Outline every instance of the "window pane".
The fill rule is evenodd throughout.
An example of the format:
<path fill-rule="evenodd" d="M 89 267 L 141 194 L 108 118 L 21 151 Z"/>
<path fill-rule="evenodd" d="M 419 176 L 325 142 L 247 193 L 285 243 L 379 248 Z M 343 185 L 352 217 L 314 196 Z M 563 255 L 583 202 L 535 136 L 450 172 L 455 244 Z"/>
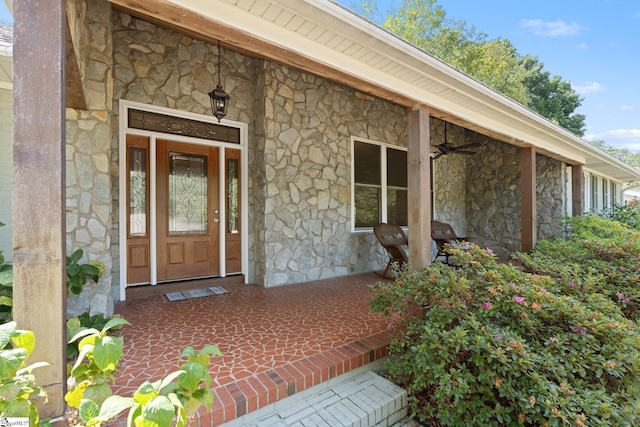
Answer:
<path fill-rule="evenodd" d="M 130 163 L 129 172 L 129 216 L 129 232 L 131 236 L 146 236 L 147 232 L 146 215 L 147 195 L 146 166 L 146 149 L 142 148 L 130 147 L 129 152 Z"/>
<path fill-rule="evenodd" d="M 208 197 L 207 178 L 207 158 L 203 156 L 191 155 L 173 152 L 169 153 L 169 234 L 198 234 L 207 232 L 207 201 Z"/>
<path fill-rule="evenodd" d="M 407 188 L 407 152 L 402 150 L 388 149 L 387 152 L 387 180 L 389 186 Z"/>
<path fill-rule="evenodd" d="M 356 186 L 354 190 L 355 214 L 355 227 L 372 227 L 380 222 L 380 189 L 375 187 Z"/>
<path fill-rule="evenodd" d="M 238 233 L 239 217 L 239 202 L 238 159 L 227 159 L 226 194 L 226 219 L 227 225 L 226 233 Z"/>
<path fill-rule="evenodd" d="M 380 173 L 381 171 L 380 154 L 381 146 L 360 142 L 354 142 L 354 162 L 355 182 L 360 184 L 381 185 Z"/>
<path fill-rule="evenodd" d="M 387 193 L 387 221 L 389 224 L 407 226 L 408 224 L 408 194 L 407 190 L 403 190 L 389 189 Z"/>

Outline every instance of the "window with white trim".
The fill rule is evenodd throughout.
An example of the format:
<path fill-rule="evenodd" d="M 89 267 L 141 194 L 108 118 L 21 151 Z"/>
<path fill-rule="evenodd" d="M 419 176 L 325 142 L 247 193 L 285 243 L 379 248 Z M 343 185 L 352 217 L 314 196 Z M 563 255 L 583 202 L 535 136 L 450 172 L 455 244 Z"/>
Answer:
<path fill-rule="evenodd" d="M 381 222 L 404 226 L 408 224 L 407 155 L 406 148 L 376 142 L 352 139 L 352 223 L 354 229 L 368 229 Z"/>

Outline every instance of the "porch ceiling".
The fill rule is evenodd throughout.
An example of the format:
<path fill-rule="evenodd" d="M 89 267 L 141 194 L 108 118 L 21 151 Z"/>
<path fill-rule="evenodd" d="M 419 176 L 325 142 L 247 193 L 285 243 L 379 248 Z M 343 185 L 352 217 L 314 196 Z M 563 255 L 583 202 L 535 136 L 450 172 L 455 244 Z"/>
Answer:
<path fill-rule="evenodd" d="M 621 182 L 640 181 L 640 173 L 537 114 L 392 34 L 354 14 L 345 8 L 328 0 L 110 0 L 115 8 L 210 43 L 220 40 L 224 46 L 244 54 L 274 61 L 319 75 L 366 93 L 412 108 L 421 105 L 427 106 L 434 116 L 508 143 L 519 146 L 534 146 L 538 152 L 571 164 L 583 164 L 586 168 Z"/>

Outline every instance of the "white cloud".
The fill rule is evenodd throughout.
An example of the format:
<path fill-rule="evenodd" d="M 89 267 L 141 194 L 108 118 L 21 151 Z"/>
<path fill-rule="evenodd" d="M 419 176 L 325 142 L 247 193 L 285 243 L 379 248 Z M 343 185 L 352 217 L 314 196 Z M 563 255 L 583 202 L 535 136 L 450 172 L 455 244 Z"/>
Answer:
<path fill-rule="evenodd" d="M 567 23 L 562 20 L 548 21 L 543 21 L 539 19 L 531 19 L 521 21 L 521 26 L 523 29 L 531 31 L 533 34 L 541 36 L 550 37 L 567 36 L 580 34 L 583 27 L 574 22 L 570 23 Z"/>
<path fill-rule="evenodd" d="M 640 151 L 640 129 L 615 129 L 599 134 L 590 134 L 585 136 L 585 140 L 602 140 L 608 145 L 617 148 L 624 148 L 630 150 L 628 151 L 636 152 Z"/>
<path fill-rule="evenodd" d="M 597 82 L 587 82 L 586 84 L 581 86 L 577 85 L 576 86 L 572 85 L 573 88 L 578 94 L 583 95 L 604 91 L 606 87 Z"/>
<path fill-rule="evenodd" d="M 622 105 L 618 107 L 619 110 L 624 111 L 635 111 L 637 108 L 634 106 L 626 105 Z"/>

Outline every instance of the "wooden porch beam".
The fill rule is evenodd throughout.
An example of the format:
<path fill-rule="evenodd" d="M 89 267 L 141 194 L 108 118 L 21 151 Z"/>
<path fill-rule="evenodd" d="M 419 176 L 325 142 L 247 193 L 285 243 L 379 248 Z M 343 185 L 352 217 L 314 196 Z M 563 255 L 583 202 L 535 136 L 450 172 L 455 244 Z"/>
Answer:
<path fill-rule="evenodd" d="M 571 165 L 572 179 L 572 216 L 582 216 L 584 209 L 584 178 L 583 165 Z"/>
<path fill-rule="evenodd" d="M 424 107 L 420 107 L 411 111 L 408 116 L 408 204 L 408 221 L 409 231 L 408 235 L 409 247 L 409 260 L 412 267 L 417 270 L 421 270 L 431 263 L 431 206 L 430 183 L 431 179 L 430 160 L 430 129 L 429 124 L 430 112 Z"/>
<path fill-rule="evenodd" d="M 522 251 L 527 252 L 533 249 L 535 245 L 537 236 L 536 215 L 536 152 L 534 147 L 523 147 L 520 149 L 521 157 L 521 183 L 522 203 L 521 201 L 522 211 L 521 217 L 522 225 Z"/>
<path fill-rule="evenodd" d="M 64 0 L 31 0 L 14 2 L 14 63 L 13 130 L 13 257 L 14 261 L 13 316 L 19 328 L 33 331 L 35 335 L 35 350 L 29 359 L 30 363 L 45 361 L 51 364 L 34 372 L 39 383 L 48 393 L 49 403 L 40 407 L 40 417 L 63 416 L 65 407 L 64 396 L 66 385 L 66 321 L 65 196 L 65 46 L 66 28 Z"/>

